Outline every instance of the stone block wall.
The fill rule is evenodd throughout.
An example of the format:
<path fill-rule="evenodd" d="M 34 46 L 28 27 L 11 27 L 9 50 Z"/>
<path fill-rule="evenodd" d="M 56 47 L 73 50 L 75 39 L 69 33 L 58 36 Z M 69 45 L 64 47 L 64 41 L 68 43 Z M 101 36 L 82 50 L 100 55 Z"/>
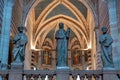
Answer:
<path fill-rule="evenodd" d="M 22 0 L 15 0 L 15 2 L 13 8 L 12 14 L 12 18 L 11 31 L 11 35 L 14 36 L 17 32 L 17 30 L 18 24 L 19 26 L 22 20 L 22 8 L 23 10 Z"/>
<path fill-rule="evenodd" d="M 119 37 L 120 35 L 120 0 L 118 0 L 118 7 L 117 5 L 118 9 L 118 21 L 119 33 Z"/>
<path fill-rule="evenodd" d="M 99 18 L 99 26 L 100 28 L 104 26 L 110 27 L 109 26 L 109 18 L 108 5 L 107 1 L 103 0 L 99 0 L 98 14 Z"/>

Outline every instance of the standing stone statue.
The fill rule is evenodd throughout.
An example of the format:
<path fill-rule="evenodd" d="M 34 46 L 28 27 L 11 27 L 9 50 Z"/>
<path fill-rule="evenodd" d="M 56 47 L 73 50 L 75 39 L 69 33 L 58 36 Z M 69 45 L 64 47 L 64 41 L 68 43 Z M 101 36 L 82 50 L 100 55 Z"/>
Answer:
<path fill-rule="evenodd" d="M 99 40 L 100 45 L 101 44 L 102 55 L 101 56 L 103 63 L 103 69 L 113 68 L 114 66 L 113 65 L 112 52 L 112 46 L 113 40 L 109 34 L 107 32 L 108 28 L 107 30 L 107 27 L 102 27 L 102 31 L 103 33 L 104 34 L 100 35 Z"/>
<path fill-rule="evenodd" d="M 65 32 L 64 28 L 64 24 L 63 23 L 59 23 L 59 29 L 56 33 L 55 39 L 56 37 L 57 41 L 57 66 L 60 67 L 67 66 L 67 58 L 68 46 L 68 42 L 70 30 L 69 27 Z"/>
<path fill-rule="evenodd" d="M 23 62 L 24 60 L 25 50 L 27 42 L 28 41 L 27 38 L 26 34 L 23 32 L 27 29 L 23 26 L 19 26 L 18 29 L 19 33 L 14 37 L 13 41 L 14 47 L 12 52 L 14 60 L 14 62 Z"/>

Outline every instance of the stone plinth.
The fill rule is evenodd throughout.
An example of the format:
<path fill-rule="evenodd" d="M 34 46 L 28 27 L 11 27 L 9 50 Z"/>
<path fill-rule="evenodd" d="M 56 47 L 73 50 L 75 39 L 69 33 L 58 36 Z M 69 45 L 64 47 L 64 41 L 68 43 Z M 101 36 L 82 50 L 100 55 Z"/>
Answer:
<path fill-rule="evenodd" d="M 11 63 L 11 69 L 9 73 L 9 80 L 17 80 L 15 79 L 19 80 L 23 80 L 22 74 L 23 70 L 23 63 Z"/>
<path fill-rule="evenodd" d="M 69 80 L 69 71 L 70 71 L 69 67 L 65 66 L 67 67 L 57 67 L 57 68 L 56 72 L 57 80 Z"/>
<path fill-rule="evenodd" d="M 17 63 L 13 62 L 15 63 L 11 63 L 11 69 L 14 70 L 23 70 L 23 63 Z"/>
<path fill-rule="evenodd" d="M 119 80 L 115 71 L 113 70 L 104 70 L 103 73 L 103 80 Z"/>

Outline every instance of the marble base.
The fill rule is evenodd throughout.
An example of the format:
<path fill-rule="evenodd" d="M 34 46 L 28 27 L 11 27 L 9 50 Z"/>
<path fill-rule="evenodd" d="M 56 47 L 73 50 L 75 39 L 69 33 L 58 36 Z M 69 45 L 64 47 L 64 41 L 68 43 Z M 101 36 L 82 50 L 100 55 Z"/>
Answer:
<path fill-rule="evenodd" d="M 12 63 L 11 64 L 11 69 L 9 73 L 9 79 L 7 80 L 17 80 L 15 79 L 19 80 L 23 80 L 23 75 L 22 77 L 23 72 L 22 74 L 23 70 L 23 63 L 18 63 L 14 62 Z"/>
<path fill-rule="evenodd" d="M 11 64 L 11 69 L 18 70 L 22 70 L 24 66 L 23 67 L 23 63 L 20 63 L 14 62 L 12 63 Z"/>
<path fill-rule="evenodd" d="M 117 76 L 115 71 L 113 70 L 104 70 L 103 73 L 103 80 L 119 80 Z"/>
<path fill-rule="evenodd" d="M 103 70 L 117 70 L 115 68 L 109 67 L 104 67 Z"/>
<path fill-rule="evenodd" d="M 119 80 L 116 74 L 103 74 L 103 80 Z"/>
<path fill-rule="evenodd" d="M 66 69 L 64 70 L 70 69 L 68 66 L 65 66 L 61 67 L 57 67 L 57 70 L 63 70 Z"/>
<path fill-rule="evenodd" d="M 68 66 L 65 66 L 61 67 L 57 67 L 56 71 L 56 75 L 57 79 L 55 80 L 69 80 L 69 76 L 70 68 Z"/>

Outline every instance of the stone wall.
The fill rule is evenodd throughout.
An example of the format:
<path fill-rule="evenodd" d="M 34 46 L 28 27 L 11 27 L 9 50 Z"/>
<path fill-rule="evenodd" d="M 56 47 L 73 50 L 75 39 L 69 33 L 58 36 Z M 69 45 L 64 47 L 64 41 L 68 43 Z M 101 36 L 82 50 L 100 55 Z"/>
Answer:
<path fill-rule="evenodd" d="M 118 9 L 118 21 L 119 33 L 119 37 L 120 35 L 120 0 L 118 0 L 118 7 L 117 5 Z"/>
<path fill-rule="evenodd" d="M 14 36 L 17 32 L 17 30 L 18 24 L 19 26 L 22 20 L 22 8 L 23 10 L 22 0 L 15 0 L 15 2 L 13 8 L 12 14 L 12 18 L 11 31 L 11 35 L 13 35 Z"/>
<path fill-rule="evenodd" d="M 99 0 L 98 14 L 99 16 L 99 27 L 101 27 L 105 26 L 109 27 L 109 19 L 108 6 L 106 5 L 108 5 L 107 1 L 103 0 Z"/>

